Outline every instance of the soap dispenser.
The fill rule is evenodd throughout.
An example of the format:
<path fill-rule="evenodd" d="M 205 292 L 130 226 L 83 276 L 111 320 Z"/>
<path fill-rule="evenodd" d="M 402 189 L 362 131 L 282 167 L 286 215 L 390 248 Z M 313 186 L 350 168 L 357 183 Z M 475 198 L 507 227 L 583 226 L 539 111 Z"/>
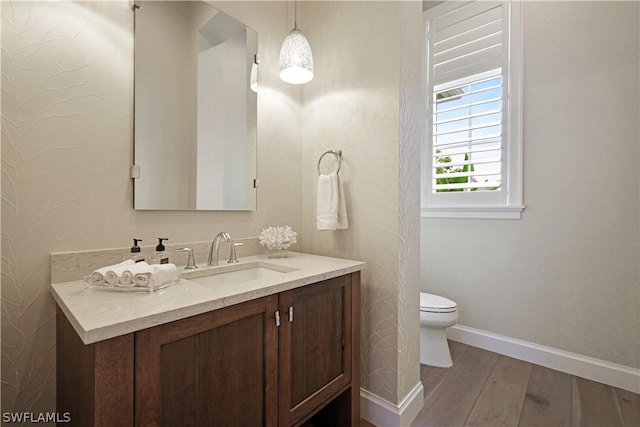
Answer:
<path fill-rule="evenodd" d="M 137 243 L 142 241 L 142 239 L 139 239 L 133 238 L 134 244 L 131 248 L 130 253 L 131 251 L 130 259 L 137 263 L 140 262 L 145 261 L 145 255 L 140 253 L 141 249 L 138 245 L 139 244 Z"/>
<path fill-rule="evenodd" d="M 159 243 L 156 247 L 156 250 L 154 258 L 153 263 L 162 264 L 168 264 L 169 262 L 169 257 L 166 251 L 165 250 L 165 246 L 163 245 L 163 241 L 168 240 L 170 239 L 166 238 L 158 238 Z"/>

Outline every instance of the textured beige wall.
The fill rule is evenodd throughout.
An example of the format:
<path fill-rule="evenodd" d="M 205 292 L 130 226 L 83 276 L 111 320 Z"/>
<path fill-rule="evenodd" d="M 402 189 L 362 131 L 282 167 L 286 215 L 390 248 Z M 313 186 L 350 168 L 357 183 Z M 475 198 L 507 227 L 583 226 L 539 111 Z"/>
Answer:
<path fill-rule="evenodd" d="M 2 333 L 2 410 L 40 412 L 55 409 L 55 308 L 49 290 L 49 252 L 129 246 L 133 237 L 143 238 L 145 244 L 151 244 L 156 236 L 163 235 L 175 242 L 206 240 L 222 229 L 237 237 L 255 236 L 266 225 L 289 224 L 300 230 L 300 204 L 301 184 L 297 178 L 301 172 L 300 119 L 299 90 L 281 82 L 277 76 L 279 47 L 288 29 L 285 20 L 287 10 L 284 2 L 217 2 L 218 7 L 258 31 L 261 60 L 258 123 L 259 192 L 257 212 L 139 212 L 132 210 L 132 184 L 128 176 L 128 168 L 132 161 L 132 88 L 133 44 L 130 2 L 6 2 L 2 3 Z"/>
<path fill-rule="evenodd" d="M 419 383 L 419 320 L 416 302 L 419 294 L 419 190 L 414 184 L 419 181 L 419 158 L 420 76 L 421 3 L 415 2 L 304 2 L 299 26 L 308 37 L 314 53 L 315 79 L 303 88 L 303 192 L 302 219 L 305 251 L 367 261 L 367 268 L 363 276 L 363 304 L 362 387 L 392 403 L 399 403 Z M 347 231 L 317 231 L 315 219 L 317 174 L 316 167 L 319 156 L 327 149 L 343 150 L 343 158 L 340 176 L 344 186 L 350 225 Z M 323 159 L 323 171 L 333 170 L 332 157 Z"/>
<path fill-rule="evenodd" d="M 423 117 L 424 118 L 422 56 L 416 53 L 421 51 L 423 46 L 424 26 L 421 16 L 421 7 L 419 2 L 403 2 L 400 7 L 400 95 L 399 182 L 398 217 L 399 237 L 398 244 L 399 264 L 398 319 L 399 328 L 398 333 L 398 402 L 402 401 L 418 383 L 420 378 L 419 347 L 420 324 L 419 311 L 420 275 L 420 156 L 424 134 Z"/>
<path fill-rule="evenodd" d="M 640 368 L 639 192 L 640 102 L 639 74 L 639 4 L 635 2 L 527 2 L 525 7 L 524 72 L 524 200 L 527 206 L 520 221 L 422 219 L 422 289 L 454 299 L 458 304 L 461 324 L 633 367 Z"/>

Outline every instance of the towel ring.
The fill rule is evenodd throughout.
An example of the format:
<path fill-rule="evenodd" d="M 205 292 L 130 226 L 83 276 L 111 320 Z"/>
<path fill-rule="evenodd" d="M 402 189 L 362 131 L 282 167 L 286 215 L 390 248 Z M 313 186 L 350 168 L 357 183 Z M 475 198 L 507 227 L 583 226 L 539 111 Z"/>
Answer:
<path fill-rule="evenodd" d="M 322 159 L 323 159 L 325 155 L 329 154 L 333 154 L 338 162 L 338 167 L 336 171 L 337 174 L 340 170 L 341 166 L 342 152 L 342 150 L 336 151 L 330 149 L 326 151 L 319 157 L 318 164 L 317 163 L 318 174 L 321 175 L 320 167 Z"/>

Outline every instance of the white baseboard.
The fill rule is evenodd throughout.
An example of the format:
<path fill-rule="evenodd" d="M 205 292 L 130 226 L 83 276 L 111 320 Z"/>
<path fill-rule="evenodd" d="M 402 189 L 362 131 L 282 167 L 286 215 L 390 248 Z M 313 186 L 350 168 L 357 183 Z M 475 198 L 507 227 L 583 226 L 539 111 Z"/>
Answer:
<path fill-rule="evenodd" d="M 397 405 L 396 405 L 361 388 L 361 417 L 379 427 L 390 427 L 409 426 L 419 413 L 423 406 L 424 400 L 424 389 L 422 383 L 418 382 L 411 392 Z"/>
<path fill-rule="evenodd" d="M 446 329 L 447 338 L 452 340 L 529 362 L 573 375 L 616 387 L 636 393 L 640 393 L 640 370 L 598 359 L 497 334 L 461 325 L 456 325 Z"/>

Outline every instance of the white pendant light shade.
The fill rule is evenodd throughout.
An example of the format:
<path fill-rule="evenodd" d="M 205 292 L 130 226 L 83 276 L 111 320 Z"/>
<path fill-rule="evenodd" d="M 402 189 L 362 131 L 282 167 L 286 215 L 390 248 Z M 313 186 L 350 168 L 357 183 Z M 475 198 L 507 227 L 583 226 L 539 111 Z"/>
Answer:
<path fill-rule="evenodd" d="M 255 61 L 252 65 L 250 75 L 250 88 L 253 92 L 257 93 L 258 91 L 258 66 Z"/>
<path fill-rule="evenodd" d="M 294 28 L 286 37 L 283 42 L 280 54 L 280 78 L 287 83 L 296 84 L 303 84 L 313 80 L 314 70 L 312 52 L 306 37 L 298 28 Z"/>

